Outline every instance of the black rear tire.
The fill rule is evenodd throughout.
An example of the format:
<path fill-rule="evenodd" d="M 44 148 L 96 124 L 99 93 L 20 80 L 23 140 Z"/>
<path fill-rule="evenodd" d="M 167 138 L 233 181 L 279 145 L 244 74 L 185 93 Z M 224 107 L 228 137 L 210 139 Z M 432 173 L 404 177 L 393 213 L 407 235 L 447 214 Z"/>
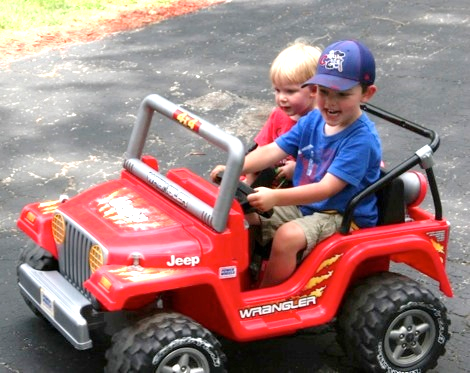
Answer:
<path fill-rule="evenodd" d="M 416 282 L 404 276 L 391 273 L 384 273 L 364 279 L 351 290 L 339 313 L 337 320 L 338 341 L 350 358 L 356 361 L 361 368 L 368 372 L 412 372 L 419 371 L 424 372 L 436 366 L 438 358 L 445 353 L 445 345 L 450 336 L 448 330 L 450 323 L 445 306 L 429 291 Z"/>
<path fill-rule="evenodd" d="M 225 367 L 226 355 L 222 352 L 220 343 L 209 331 L 194 321 L 182 315 L 175 313 L 164 313 L 151 316 L 115 334 L 112 339 L 112 345 L 106 353 L 107 365 L 105 369 L 105 373 L 130 372 L 153 372 L 157 373 L 168 372 L 183 372 L 190 373 L 194 371 L 208 373 L 219 373 L 226 372 Z"/>

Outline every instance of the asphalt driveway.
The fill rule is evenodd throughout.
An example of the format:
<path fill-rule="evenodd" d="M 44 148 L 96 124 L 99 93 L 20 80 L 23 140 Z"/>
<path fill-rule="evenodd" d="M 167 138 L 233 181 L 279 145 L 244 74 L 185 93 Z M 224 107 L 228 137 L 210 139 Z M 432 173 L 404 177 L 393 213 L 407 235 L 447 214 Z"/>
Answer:
<path fill-rule="evenodd" d="M 468 354 L 470 319 L 470 257 L 468 245 L 470 164 L 469 154 L 470 86 L 468 65 L 470 58 L 470 8 L 465 0 L 413 2 L 398 1 L 278 0 L 234 0 L 130 32 L 118 33 L 99 41 L 47 52 L 12 63 L 9 68 L 0 71 L 0 133 L 1 137 L 0 160 L 0 372 L 100 372 L 104 363 L 103 355 L 107 342 L 98 340 L 95 350 L 81 352 L 74 349 L 55 331 L 33 316 L 20 297 L 16 284 L 16 263 L 19 251 L 28 241 L 16 228 L 15 222 L 22 207 L 28 202 L 55 198 L 62 193 L 73 195 L 97 183 L 118 176 L 139 103 L 148 94 L 157 93 L 218 125 L 248 143 L 263 123 L 273 104 L 268 72 L 271 61 L 281 49 L 298 37 L 308 37 L 313 43 L 325 46 L 337 39 L 356 38 L 365 42 L 376 55 L 378 92 L 372 103 L 436 130 L 441 136 L 441 146 L 436 155 L 436 172 L 441 189 L 445 216 L 452 224 L 448 271 L 456 296 L 445 300 L 452 322 L 452 336 L 435 372 L 470 372 L 470 358 Z M 232 372 L 350 372 L 354 370 L 335 342 L 335 332 L 328 326 L 294 336 L 246 344 L 224 343 Z M 153 135 L 153 149 L 163 169 L 178 166 L 189 167 L 205 175 L 219 159 L 219 153 L 162 122 L 159 131 Z M 405 135 L 383 126 L 381 130 L 385 159 L 390 162 L 397 162 L 404 151 L 413 151 L 415 143 Z M 438 294 L 437 284 L 411 273 Z"/>

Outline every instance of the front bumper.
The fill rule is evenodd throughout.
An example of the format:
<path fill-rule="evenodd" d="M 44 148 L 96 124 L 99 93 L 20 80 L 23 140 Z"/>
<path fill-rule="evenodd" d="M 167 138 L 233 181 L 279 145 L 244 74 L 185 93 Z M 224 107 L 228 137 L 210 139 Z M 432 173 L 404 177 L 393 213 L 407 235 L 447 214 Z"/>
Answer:
<path fill-rule="evenodd" d="M 36 270 L 27 264 L 22 264 L 18 270 L 18 282 L 21 292 L 50 322 L 53 326 L 61 332 L 64 336 L 76 349 L 83 350 L 88 349 L 92 347 L 92 341 L 89 335 L 89 327 L 87 321 L 82 315 L 81 311 L 86 307 L 91 307 L 90 301 L 67 281 L 58 271 L 42 271 Z"/>

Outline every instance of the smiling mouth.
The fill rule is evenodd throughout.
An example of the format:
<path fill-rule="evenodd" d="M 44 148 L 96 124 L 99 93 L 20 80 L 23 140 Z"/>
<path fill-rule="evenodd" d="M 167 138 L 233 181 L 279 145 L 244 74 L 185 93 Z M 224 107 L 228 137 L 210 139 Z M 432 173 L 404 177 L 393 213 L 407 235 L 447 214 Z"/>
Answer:
<path fill-rule="evenodd" d="M 334 110 L 329 110 L 327 109 L 325 110 L 328 115 L 336 115 L 340 113 L 340 111 Z"/>

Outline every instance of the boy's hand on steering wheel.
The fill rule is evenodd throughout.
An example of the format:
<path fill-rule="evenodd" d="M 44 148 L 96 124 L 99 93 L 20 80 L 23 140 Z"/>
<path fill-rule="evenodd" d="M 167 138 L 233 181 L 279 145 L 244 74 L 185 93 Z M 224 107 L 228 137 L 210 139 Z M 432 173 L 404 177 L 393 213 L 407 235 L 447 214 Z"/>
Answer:
<path fill-rule="evenodd" d="M 240 204 L 245 214 L 249 214 L 255 212 L 267 218 L 271 217 L 273 213 L 273 208 L 268 208 L 264 210 L 258 209 L 251 205 L 247 197 L 250 195 L 257 194 L 256 190 L 250 186 L 241 181 L 238 181 L 238 186 L 235 195 L 235 197 Z M 220 184 L 222 180 L 223 176 L 223 171 L 219 171 L 225 169 L 225 166 L 217 166 L 211 173 L 211 178 L 215 183 Z M 263 189 L 271 190 L 267 188 L 260 188 Z"/>
<path fill-rule="evenodd" d="M 264 187 L 255 188 L 255 193 L 250 194 L 246 197 L 251 206 L 255 207 L 258 210 L 263 212 L 271 210 L 275 206 L 277 202 L 276 195 L 276 190 Z"/>
<path fill-rule="evenodd" d="M 219 173 L 220 174 L 223 173 L 224 169 L 225 171 L 225 166 L 223 165 L 217 165 L 210 173 L 210 177 L 212 181 L 216 182 L 220 177 Z"/>

